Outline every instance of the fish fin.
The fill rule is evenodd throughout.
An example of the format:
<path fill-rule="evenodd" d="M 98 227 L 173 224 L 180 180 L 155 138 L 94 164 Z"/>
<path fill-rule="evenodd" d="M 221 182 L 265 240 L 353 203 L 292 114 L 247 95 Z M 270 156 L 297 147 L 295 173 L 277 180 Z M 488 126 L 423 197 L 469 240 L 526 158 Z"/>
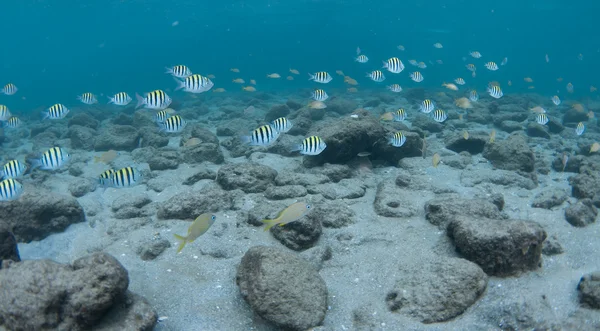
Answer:
<path fill-rule="evenodd" d="M 290 150 L 290 152 L 301 151 L 302 149 L 302 145 L 300 144 L 296 145 L 294 145 Z"/>
<path fill-rule="evenodd" d="M 136 108 L 136 109 L 140 107 L 144 104 L 145 98 L 136 93 L 137 104 L 135 108 Z"/>
<path fill-rule="evenodd" d="M 180 80 L 175 77 L 172 78 L 177 82 L 178 86 L 175 89 L 175 91 L 185 88 L 185 81 Z"/>
<path fill-rule="evenodd" d="M 270 220 L 266 219 L 261 221 L 266 225 L 264 229 L 265 232 L 269 230 L 272 227 L 277 224 L 276 222 L 278 221 L 274 220 Z"/>
<path fill-rule="evenodd" d="M 171 68 L 165 67 L 166 71 L 164 72 L 167 74 L 173 74 L 173 69 Z"/>
<path fill-rule="evenodd" d="M 176 234 L 174 234 L 174 236 L 179 243 L 179 244 L 178 248 L 177 253 L 180 253 L 181 251 L 185 246 L 187 242 L 186 238 Z"/>
<path fill-rule="evenodd" d="M 114 103 L 114 98 L 110 96 L 107 96 L 108 100 L 109 98 L 108 104 Z"/>
<path fill-rule="evenodd" d="M 240 139 L 243 144 L 247 144 L 251 143 L 251 136 L 241 136 Z"/>
<path fill-rule="evenodd" d="M 41 161 L 38 159 L 29 159 L 28 161 L 31 165 L 31 171 L 32 171 L 36 168 L 41 166 Z"/>
<path fill-rule="evenodd" d="M 49 111 L 44 111 L 41 113 L 42 117 L 42 121 L 48 118 L 50 115 Z"/>

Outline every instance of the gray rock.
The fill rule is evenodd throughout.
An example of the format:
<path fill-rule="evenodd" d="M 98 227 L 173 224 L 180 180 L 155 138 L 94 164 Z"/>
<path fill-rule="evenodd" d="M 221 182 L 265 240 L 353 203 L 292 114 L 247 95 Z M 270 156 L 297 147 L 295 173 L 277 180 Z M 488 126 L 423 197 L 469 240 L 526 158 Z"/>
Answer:
<path fill-rule="evenodd" d="M 304 186 L 296 185 L 291 185 L 289 186 L 270 186 L 264 193 L 266 198 L 273 200 L 281 200 L 286 199 L 306 196 L 308 192 Z"/>
<path fill-rule="evenodd" d="M 20 258 L 17 243 L 15 238 L 13 234 L 6 230 L 0 230 L 0 270 L 2 267 L 2 260 L 11 260 L 17 262 L 21 261 Z"/>
<path fill-rule="evenodd" d="M 275 184 L 279 186 L 292 185 L 313 186 L 315 185 L 327 183 L 331 181 L 328 177 L 322 174 L 317 173 L 313 174 L 308 174 L 296 172 L 280 172 L 275 179 Z"/>
<path fill-rule="evenodd" d="M 141 140 L 140 147 L 150 147 L 159 148 L 167 146 L 169 142 L 169 137 L 160 134 L 153 128 L 151 129 L 144 129 L 140 130 Z"/>
<path fill-rule="evenodd" d="M 96 139 L 94 149 L 98 151 L 115 150 L 122 150 L 131 151 L 138 146 L 140 135 L 135 127 L 126 125 L 112 125 L 102 129 Z"/>
<path fill-rule="evenodd" d="M 307 217 L 303 217 L 298 220 L 284 225 L 285 226 L 273 226 L 270 230 L 274 237 L 285 246 L 291 249 L 298 251 L 312 247 L 316 244 L 322 233 L 322 226 L 319 220 Z"/>
<path fill-rule="evenodd" d="M 550 139 L 550 134 L 549 129 L 546 125 L 541 125 L 535 122 L 529 122 L 527 126 L 527 130 L 526 131 L 528 136 L 541 138 Z"/>
<path fill-rule="evenodd" d="M 328 177 L 332 182 L 337 183 L 343 179 L 352 178 L 353 174 L 353 170 L 347 165 L 333 164 L 326 163 L 321 167 L 317 167 L 310 169 L 309 173 L 316 174 L 322 174 Z"/>
<path fill-rule="evenodd" d="M 592 203 L 591 199 L 583 199 L 578 201 L 574 204 L 572 204 L 565 209 L 565 217 L 568 222 L 572 225 L 578 227 L 583 227 L 595 222 L 598 212 L 596 207 Z"/>
<path fill-rule="evenodd" d="M 515 220 L 499 220 L 484 218 L 477 219 L 467 216 L 458 216 L 448 224 L 447 234 L 454 242 L 457 252 L 461 254 L 467 259 L 478 264 L 488 275 L 501 276 L 513 275 L 523 271 L 534 270 L 541 266 L 541 258 L 542 244 L 547 235 L 541 226 L 534 222 Z"/>
<path fill-rule="evenodd" d="M 29 242 L 35 240 L 40 240 L 53 233 L 62 232 L 71 224 L 85 221 L 85 215 L 82 207 L 75 198 L 39 188 L 28 190 L 26 186 L 27 194 L 22 195 L 20 199 L 8 202 L 3 202 L 0 212 L 0 228 L 5 228 L 12 229 L 14 235 L 19 242 Z"/>
<path fill-rule="evenodd" d="M 248 224 L 255 226 L 264 226 L 263 220 L 276 218 L 280 211 L 287 207 L 287 205 L 281 202 L 270 202 L 265 200 L 263 201 L 257 201 L 253 208 L 248 211 L 246 220 Z M 314 211 L 308 214 L 311 215 Z"/>
<path fill-rule="evenodd" d="M 183 181 L 183 185 L 190 185 L 190 186 L 201 180 L 207 179 L 214 180 L 216 179 L 217 175 L 217 173 L 207 168 L 203 168 L 199 170 L 195 173 L 195 174 L 187 178 Z"/>
<path fill-rule="evenodd" d="M 572 123 L 585 122 L 589 119 L 587 115 L 587 112 L 583 111 L 580 111 L 576 109 L 571 107 L 564 113 L 563 118 L 563 123 Z"/>
<path fill-rule="evenodd" d="M 559 206 L 566 201 L 568 197 L 566 192 L 563 190 L 555 188 L 549 188 L 537 194 L 534 199 L 532 203 L 532 207 L 539 208 L 550 209 L 554 207 Z"/>
<path fill-rule="evenodd" d="M 177 151 L 161 150 L 154 150 L 154 154 L 153 152 L 146 161 L 148 163 L 150 170 L 159 170 L 176 169 L 179 165 L 179 160 Z"/>
<path fill-rule="evenodd" d="M 308 187 L 307 189 L 310 194 L 321 194 L 327 199 L 333 200 L 340 199 L 355 199 L 365 196 L 366 190 L 364 183 L 357 179 L 344 179 L 337 183 L 329 183 L 312 186 Z"/>
<path fill-rule="evenodd" d="M 152 331 L 157 323 L 158 316 L 153 308 L 145 298 L 129 291 L 127 291 L 123 299 L 116 305 L 111 308 L 97 325 L 93 327 L 92 331 L 134 330 L 139 331 Z"/>
<path fill-rule="evenodd" d="M 77 178 L 79 179 L 73 181 L 69 184 L 68 188 L 71 194 L 75 197 L 81 197 L 88 193 L 96 189 L 97 184 L 96 182 L 90 179 L 86 178 Z"/>
<path fill-rule="evenodd" d="M 507 170 L 520 170 L 526 172 L 534 172 L 535 158 L 532 149 L 527 144 L 526 140 L 523 136 L 516 134 L 512 134 L 507 139 L 498 141 L 492 144 L 486 144 L 484 149 L 483 156 L 491 162 L 496 168 Z"/>
<path fill-rule="evenodd" d="M 150 216 L 152 214 L 149 210 L 145 210 L 142 208 L 152 202 L 152 201 L 146 194 L 133 196 L 125 195 L 118 199 L 115 199 L 111 207 L 111 208 L 114 213 L 114 217 L 118 219 L 128 219 L 140 217 Z"/>
<path fill-rule="evenodd" d="M 318 220 L 325 228 L 341 228 L 355 223 L 355 212 L 351 209 L 343 201 L 327 201 L 314 205 L 313 211 L 307 215 L 307 217 Z"/>
<path fill-rule="evenodd" d="M 119 304 L 120 300 L 126 292 L 129 282 L 127 271 L 114 257 L 104 253 L 98 253 L 75 260 L 72 265 L 62 265 L 49 260 L 37 260 L 7 263 L 0 271 L 0 284 L 11 284 L 11 291 L 0 291 L 0 302 L 11 302 L 11 305 L 0 305 L 0 320 L 3 326 L 9 329 L 30 330 L 43 330 L 47 329 L 66 330 L 74 330 L 87 329 L 97 324 L 100 319 L 114 306 Z M 149 306 L 145 310 L 152 310 Z"/>
<path fill-rule="evenodd" d="M 93 129 L 97 129 L 98 125 L 99 125 L 99 121 L 97 120 L 89 114 L 84 112 L 79 112 L 71 116 L 69 120 L 67 126 L 70 128 L 74 126 L 80 126 L 89 128 Z"/>
<path fill-rule="evenodd" d="M 559 327 L 555 312 L 550 302 L 543 296 L 530 296 L 522 295 L 518 294 L 509 297 L 496 294 L 498 298 L 492 298 L 490 303 L 481 306 L 482 309 L 481 316 L 491 324 L 498 327 L 492 329 L 496 329 L 509 331 L 526 330 L 581 330 L 580 327 L 563 329 Z M 490 329 L 490 327 L 476 329 Z M 486 294 L 486 300 L 490 297 Z"/>
<path fill-rule="evenodd" d="M 136 252 L 141 258 L 141 259 L 146 261 L 153 260 L 161 254 L 165 250 L 171 246 L 170 241 L 162 237 L 158 234 L 148 240 L 143 241 L 137 249 Z"/>
<path fill-rule="evenodd" d="M 161 203 L 158 209 L 157 216 L 160 219 L 194 219 L 198 216 L 204 213 L 231 209 L 233 206 L 233 199 L 234 195 L 228 192 L 215 188 L 211 188 L 198 191 L 186 190 Z"/>
<path fill-rule="evenodd" d="M 487 276 L 479 266 L 464 259 L 449 257 L 444 258 L 436 257 L 428 261 L 419 261 L 418 265 L 411 265 L 409 269 L 406 264 L 401 264 L 398 279 L 393 289 L 387 295 L 386 299 L 389 309 L 415 318 L 424 323 L 433 323 L 446 321 L 460 315 L 478 299 L 487 287 Z"/>
<path fill-rule="evenodd" d="M 244 163 L 240 164 L 230 164 L 222 166 L 217 173 L 217 182 L 224 190 L 231 190 L 240 189 L 246 193 L 257 193 L 265 191 L 267 187 L 273 184 L 274 180 L 277 175 L 277 171 L 267 166 L 253 163 Z"/>
<path fill-rule="evenodd" d="M 549 256 L 561 254 L 564 252 L 563 248 L 559 241 L 557 236 L 555 235 L 551 235 L 543 242 L 542 253 L 543 254 Z"/>
<path fill-rule="evenodd" d="M 499 124 L 499 128 L 504 131 L 510 133 L 523 130 L 523 126 L 520 122 L 509 120 L 505 120 L 507 121 L 503 121 Z"/>
<path fill-rule="evenodd" d="M 458 153 L 465 151 L 473 155 L 481 153 L 489 139 L 488 135 L 480 134 L 470 134 L 468 139 L 464 139 L 463 134 L 455 134 L 453 135 L 449 135 L 445 140 L 445 144 L 447 149 L 454 151 Z"/>
<path fill-rule="evenodd" d="M 537 178 L 535 177 L 535 173 L 531 173 L 517 172 L 505 170 L 497 170 L 483 172 L 473 171 L 463 171 L 461 174 L 461 184 L 468 187 L 473 187 L 485 183 L 489 183 L 497 185 L 518 187 L 530 190 L 537 187 Z"/>
<path fill-rule="evenodd" d="M 417 214 L 417 207 L 412 202 L 410 196 L 415 193 L 400 188 L 395 183 L 388 180 L 384 180 L 378 184 L 376 195 L 373 204 L 375 212 L 380 216 L 389 217 L 411 217 Z"/>
<path fill-rule="evenodd" d="M 265 114 L 265 122 L 269 123 L 278 118 L 287 116 L 290 112 L 290 111 L 289 107 L 285 104 L 278 104 L 280 105 L 275 105 L 271 107 L 269 111 Z"/>
<path fill-rule="evenodd" d="M 317 247 L 310 248 L 300 253 L 300 255 L 314 266 L 316 270 L 320 271 L 324 263 L 332 258 L 332 250 L 330 246 L 315 246 Z"/>
<path fill-rule="evenodd" d="M 90 128 L 78 125 L 74 125 L 69 128 L 68 134 L 71 142 L 71 147 L 77 149 L 92 150 L 94 147 L 96 136 L 96 131 Z"/>
<path fill-rule="evenodd" d="M 490 200 L 482 199 L 464 199 L 457 195 L 451 195 L 449 196 L 432 199 L 425 204 L 425 218 L 432 224 L 444 228 L 453 220 L 458 216 L 462 215 L 482 217 L 497 219 L 506 218 L 501 212 L 497 205 Z"/>
<path fill-rule="evenodd" d="M 224 157 L 221 150 L 218 142 L 216 143 L 202 143 L 197 145 L 180 147 L 180 156 L 182 161 L 190 164 L 206 162 L 211 162 L 216 164 L 220 164 L 224 162 Z"/>
<path fill-rule="evenodd" d="M 303 331 L 321 324 L 325 317 L 327 309 L 327 289 L 325 283 L 316 270 L 310 263 L 294 254 L 272 247 L 256 246 L 249 249 L 244 256 L 238 268 L 236 282 L 244 299 L 256 313 L 279 328 L 287 330 Z"/>
<path fill-rule="evenodd" d="M 579 292 L 579 299 L 583 307 L 595 309 L 600 309 L 600 270 L 592 273 L 585 275 L 581 278 L 577 288 Z"/>

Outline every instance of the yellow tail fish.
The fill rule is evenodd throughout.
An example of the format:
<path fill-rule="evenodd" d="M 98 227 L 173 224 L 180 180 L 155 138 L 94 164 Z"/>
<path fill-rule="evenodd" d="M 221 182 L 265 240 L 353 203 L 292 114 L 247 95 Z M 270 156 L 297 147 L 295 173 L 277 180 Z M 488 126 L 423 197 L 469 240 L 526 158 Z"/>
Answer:
<path fill-rule="evenodd" d="M 216 220 L 216 216 L 209 213 L 205 213 L 197 217 L 188 229 L 187 236 L 184 237 L 176 234 L 174 234 L 175 238 L 180 242 L 177 252 L 178 253 L 184 248 L 186 244 L 192 242 L 207 231 Z"/>
<path fill-rule="evenodd" d="M 303 202 L 296 202 L 283 210 L 279 214 L 275 219 L 266 219 L 262 221 L 266 226 L 263 231 L 268 231 L 272 227 L 278 224 L 281 226 L 297 220 L 307 214 L 310 210 L 311 206 Z"/>

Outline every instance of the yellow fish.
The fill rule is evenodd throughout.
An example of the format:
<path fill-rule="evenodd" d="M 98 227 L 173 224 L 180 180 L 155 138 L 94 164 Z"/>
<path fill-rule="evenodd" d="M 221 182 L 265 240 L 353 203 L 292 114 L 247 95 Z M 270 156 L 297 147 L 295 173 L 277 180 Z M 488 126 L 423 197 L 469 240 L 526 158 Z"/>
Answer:
<path fill-rule="evenodd" d="M 524 81 L 529 83 L 533 82 L 533 79 L 529 77 L 525 77 L 524 80 Z"/>
<path fill-rule="evenodd" d="M 229 70 L 235 73 L 239 73 L 241 71 L 237 68 L 232 68 Z"/>
<path fill-rule="evenodd" d="M 590 153 L 592 153 L 596 152 L 600 150 L 600 144 L 598 142 L 594 142 L 591 146 L 590 149 Z"/>
<path fill-rule="evenodd" d="M 206 76 L 211 79 L 215 79 L 217 77 L 213 74 L 210 74 Z"/>
<path fill-rule="evenodd" d="M 327 106 L 321 101 L 311 101 L 313 102 L 309 103 L 309 108 L 316 109 L 325 109 Z"/>
<path fill-rule="evenodd" d="M 207 231 L 216 220 L 216 216 L 209 213 L 205 213 L 197 217 L 193 222 L 188 229 L 187 236 L 184 237 L 176 234 L 174 234 L 175 238 L 180 242 L 177 252 L 178 253 L 183 249 L 186 244 L 192 242 Z"/>
<path fill-rule="evenodd" d="M 255 92 L 256 90 L 257 89 L 252 86 L 246 86 L 241 88 L 245 91 L 251 92 Z"/>
<path fill-rule="evenodd" d="M 471 104 L 470 100 L 465 97 L 460 98 L 455 100 L 455 105 L 460 108 L 464 109 L 468 109 L 473 108 L 472 104 Z"/>
<path fill-rule="evenodd" d="M 268 74 L 267 77 L 270 78 L 277 79 L 282 77 L 277 73 L 270 73 L 272 74 Z"/>
<path fill-rule="evenodd" d="M 290 68 L 289 71 L 290 73 L 294 74 L 299 75 L 299 71 L 295 69 Z"/>
<path fill-rule="evenodd" d="M 347 92 L 351 93 L 355 93 L 358 92 L 358 89 L 354 87 L 349 87 L 351 88 L 347 88 Z"/>
<path fill-rule="evenodd" d="M 383 114 L 382 114 L 379 119 L 381 121 L 393 121 L 394 117 L 394 114 L 391 112 L 387 112 Z"/>
<path fill-rule="evenodd" d="M 497 132 L 493 129 L 490 134 L 489 138 L 489 142 L 492 143 L 496 142 L 495 141 L 496 133 Z"/>
<path fill-rule="evenodd" d="M 590 86 L 590 92 L 594 92 L 597 91 L 597 88 L 593 86 Z"/>
<path fill-rule="evenodd" d="M 103 153 L 99 156 L 96 156 L 94 157 L 94 161 L 95 163 L 102 162 L 107 164 L 111 162 L 115 159 L 117 158 L 117 157 L 120 153 L 114 150 L 110 150 L 108 151 Z"/>
<path fill-rule="evenodd" d="M 232 80 L 232 82 L 240 84 L 244 84 L 245 82 L 243 79 L 239 78 Z"/>
<path fill-rule="evenodd" d="M 250 84 L 255 85 L 256 85 L 256 81 L 253 79 L 251 79 L 250 82 Z"/>
<path fill-rule="evenodd" d="M 466 131 L 463 131 L 463 137 L 466 141 L 467 140 L 469 139 L 469 135 L 468 131 L 464 130 Z"/>
<path fill-rule="evenodd" d="M 358 82 L 354 79 L 349 76 L 345 76 L 344 78 L 344 82 L 350 85 L 358 85 Z"/>
<path fill-rule="evenodd" d="M 341 76 L 345 76 L 344 72 L 341 70 L 336 70 L 336 74 L 340 75 Z"/>
<path fill-rule="evenodd" d="M 293 76 L 287 76 L 286 79 L 290 81 L 293 80 L 294 80 Z"/>
<path fill-rule="evenodd" d="M 218 93 L 226 92 L 227 91 L 223 88 L 215 88 L 217 89 L 213 89 L 212 91 Z"/>
<path fill-rule="evenodd" d="M 442 86 L 454 91 L 457 91 L 458 89 L 458 88 L 455 84 L 451 83 L 443 83 Z"/>
<path fill-rule="evenodd" d="M 266 226 L 263 231 L 268 231 L 272 227 L 278 224 L 281 226 L 295 221 L 299 219 L 305 215 L 311 210 L 311 206 L 303 202 L 296 202 L 283 210 L 279 214 L 275 219 L 266 219 L 262 221 Z"/>
<path fill-rule="evenodd" d="M 439 164 L 441 160 L 440 154 L 436 153 L 433 155 L 432 162 L 433 167 L 437 168 L 437 167 Z"/>

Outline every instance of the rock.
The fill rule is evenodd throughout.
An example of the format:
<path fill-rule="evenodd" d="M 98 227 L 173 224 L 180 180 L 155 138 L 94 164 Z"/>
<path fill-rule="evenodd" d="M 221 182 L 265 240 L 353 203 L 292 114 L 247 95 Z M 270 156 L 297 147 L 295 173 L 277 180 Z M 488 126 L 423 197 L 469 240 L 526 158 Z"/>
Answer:
<path fill-rule="evenodd" d="M 140 147 L 150 147 L 159 148 L 167 146 L 169 142 L 169 138 L 153 130 L 144 129 L 140 131 L 141 138 L 141 142 Z"/>
<path fill-rule="evenodd" d="M 122 113 L 119 113 L 119 114 L 112 118 L 111 121 L 112 124 L 123 125 L 133 125 L 134 123 L 134 119 L 130 116 L 126 114 Z"/>
<path fill-rule="evenodd" d="M 11 284 L 11 291 L 0 291 L 0 302 L 10 302 L 10 305 L 0 305 L 0 323 L 9 329 L 30 330 L 78 330 L 92 328 L 113 307 L 119 305 L 121 298 L 125 295 L 129 282 L 127 270 L 113 257 L 104 253 L 98 253 L 75 260 L 72 265 L 64 265 L 48 260 L 36 260 L 7 263 L 0 272 L 0 284 Z M 149 306 L 145 311 L 152 310 Z"/>
<path fill-rule="evenodd" d="M 533 152 L 522 135 L 514 134 L 509 136 L 506 140 L 497 141 L 492 144 L 486 144 L 484 149 L 483 156 L 491 162 L 496 168 L 507 170 L 520 170 L 526 172 L 533 172 L 534 170 L 535 160 Z"/>
<path fill-rule="evenodd" d="M 95 142 L 96 135 L 96 131 L 87 127 L 82 126 L 78 125 L 74 125 L 69 128 L 68 135 L 71 141 L 71 147 L 77 149 L 92 150 L 94 146 Z"/>
<path fill-rule="evenodd" d="M 346 165 L 334 164 L 330 164 L 326 163 L 321 167 L 317 167 L 310 169 L 309 173 L 318 174 L 322 174 L 328 177 L 332 182 L 337 183 L 343 179 L 352 178 L 354 172 L 350 167 Z"/>
<path fill-rule="evenodd" d="M 600 309 L 600 270 L 592 273 L 585 275 L 581 278 L 577 288 L 579 292 L 579 300 L 582 305 L 587 308 Z"/>
<path fill-rule="evenodd" d="M 216 188 L 205 188 L 201 191 L 186 190 L 161 203 L 158 209 L 157 218 L 162 219 L 194 219 L 198 216 L 204 213 L 232 209 L 233 205 L 233 199 L 234 195 Z"/>
<path fill-rule="evenodd" d="M 487 287 L 487 276 L 479 266 L 464 259 L 449 257 L 435 257 L 428 261 L 420 261 L 408 269 L 406 264 L 401 264 L 398 279 L 395 286 L 386 296 L 387 305 L 391 311 L 398 312 L 416 318 L 423 323 L 434 323 L 446 321 L 459 315 L 476 302 Z"/>
<path fill-rule="evenodd" d="M 304 186 L 298 185 L 291 185 L 289 186 L 270 186 L 264 193 L 266 198 L 273 200 L 281 200 L 286 199 L 306 196 L 308 192 Z"/>
<path fill-rule="evenodd" d="M 345 179 L 337 183 L 329 183 L 312 186 L 307 188 L 309 194 L 321 194 L 327 199 L 333 200 L 340 199 L 354 199 L 362 197 L 365 195 L 366 191 L 365 185 L 360 180 L 356 179 Z"/>
<path fill-rule="evenodd" d="M 112 125 L 101 130 L 99 135 L 96 137 L 96 141 L 94 147 L 95 151 L 120 150 L 131 151 L 138 146 L 140 135 L 135 127 L 126 125 Z"/>
<path fill-rule="evenodd" d="M 552 208 L 560 205 L 567 200 L 568 197 L 566 192 L 563 190 L 555 188 L 549 188 L 537 194 L 534 199 L 532 203 L 532 207 L 537 208 L 551 209 Z"/>
<path fill-rule="evenodd" d="M 578 201 L 574 204 L 572 204 L 565 209 L 565 217 L 567 221 L 572 225 L 578 227 L 584 227 L 590 224 L 595 222 L 598 212 L 596 207 L 592 203 L 591 199 L 583 199 Z"/>
<path fill-rule="evenodd" d="M 407 191 L 399 188 L 395 183 L 388 180 L 384 180 L 378 184 L 374 203 L 373 201 L 374 210 L 378 215 L 386 217 L 402 217 L 402 218 L 415 216 L 417 212 L 417 207 L 412 203 L 412 199 L 410 197 L 414 192 Z"/>
<path fill-rule="evenodd" d="M 270 230 L 273 235 L 280 243 L 293 250 L 300 251 L 312 247 L 316 244 L 322 233 L 322 226 L 319 220 L 307 217 L 303 217 L 298 220 L 284 225 L 285 226 L 273 226 Z"/>
<path fill-rule="evenodd" d="M 165 250 L 171 246 L 170 240 L 163 238 L 159 235 L 155 235 L 154 237 L 141 243 L 141 245 L 137 248 L 136 252 L 144 261 L 153 260 L 161 254 Z"/>
<path fill-rule="evenodd" d="M 96 189 L 97 183 L 94 181 L 90 179 L 86 178 L 80 178 L 76 180 L 75 180 L 70 183 L 68 188 L 71 194 L 75 197 L 81 197 L 90 192 Z"/>
<path fill-rule="evenodd" d="M 286 105 L 292 110 L 297 110 L 301 108 L 302 108 L 303 105 L 299 102 L 295 100 L 288 99 L 286 102 Z"/>
<path fill-rule="evenodd" d="M 268 186 L 272 185 L 274 180 L 277 175 L 277 171 L 267 166 L 253 163 L 243 163 L 239 164 L 230 164 L 222 166 L 217 173 L 217 182 L 223 189 L 228 190 L 240 189 L 246 193 L 258 193 L 266 190 Z"/>
<path fill-rule="evenodd" d="M 448 224 L 447 235 L 453 239 L 456 251 L 469 260 L 478 264 L 488 275 L 501 276 L 507 276 L 514 275 L 520 272 L 537 269 L 541 264 L 542 243 L 548 236 L 541 226 L 534 222 L 515 220 L 498 220 L 486 218 L 474 218 L 470 216 L 458 216 Z"/>
<path fill-rule="evenodd" d="M 107 312 L 98 325 L 93 328 L 93 331 L 133 330 L 144 331 L 153 331 L 159 317 L 147 300 L 143 297 L 128 291 L 123 299 L 116 305 Z"/>
<path fill-rule="evenodd" d="M 183 185 L 192 185 L 201 180 L 206 179 L 215 180 L 217 175 L 216 172 L 213 171 L 207 168 L 203 168 L 199 170 L 198 170 L 195 174 L 187 178 L 183 181 Z"/>
<path fill-rule="evenodd" d="M 85 217 L 84 210 L 75 198 L 39 188 L 28 190 L 25 188 L 28 194 L 23 194 L 20 199 L 8 202 L 3 202 L 0 212 L 0 227 L 11 229 L 18 242 L 29 242 L 35 240 L 41 240 L 53 233 L 62 232 L 71 224 L 85 221 Z"/>
<path fill-rule="evenodd" d="M 529 122 L 527 126 L 527 135 L 531 137 L 537 137 L 541 138 L 550 139 L 550 135 L 548 127 L 544 125 L 541 125 L 535 122 Z"/>
<path fill-rule="evenodd" d="M 473 155 L 478 154 L 482 152 L 489 138 L 487 135 L 479 134 L 470 134 L 469 139 L 465 139 L 461 134 L 456 134 L 450 135 L 445 139 L 445 145 L 447 149 L 454 151 L 458 153 L 465 151 Z"/>
<path fill-rule="evenodd" d="M 285 104 L 278 104 L 280 105 L 275 105 L 271 107 L 269 111 L 265 114 L 265 122 L 269 123 L 278 118 L 287 116 L 290 112 L 290 111 L 289 107 Z"/>
<path fill-rule="evenodd" d="M 317 173 L 313 174 L 308 174 L 296 172 L 279 172 L 275 180 L 275 184 L 279 186 L 292 185 L 313 186 L 330 182 L 330 179 L 326 176 L 322 174 Z"/>
<path fill-rule="evenodd" d="M 569 178 L 569 182 L 572 187 L 572 196 L 579 199 L 591 199 L 596 206 L 600 206 L 600 175 L 596 173 L 590 174 L 585 173 L 581 173 L 577 175 Z"/>
<path fill-rule="evenodd" d="M 559 120 L 554 117 L 549 117 L 549 121 L 547 124 L 549 131 L 552 133 L 558 134 L 562 132 L 565 128 Z"/>
<path fill-rule="evenodd" d="M 257 201 L 254 206 L 248 211 L 247 216 L 246 222 L 254 226 L 263 226 L 264 224 L 262 221 L 266 219 L 273 219 L 277 217 L 280 211 L 289 206 L 281 202 L 270 202 L 265 200 L 263 201 Z M 308 214 L 309 216 L 312 212 Z"/>
<path fill-rule="evenodd" d="M 237 271 L 236 282 L 240 289 L 241 295 L 254 311 L 263 318 L 281 329 L 303 331 L 321 324 L 325 317 L 327 309 L 327 289 L 325 283 L 313 266 L 308 262 L 294 254 L 277 248 L 261 246 L 256 246 L 249 249 L 243 257 Z"/>
<path fill-rule="evenodd" d="M 15 238 L 13 234 L 6 230 L 0 230 L 0 270 L 2 267 L 2 260 L 11 260 L 17 262 L 21 261 L 20 258 L 17 243 Z"/>
<path fill-rule="evenodd" d="M 556 235 L 552 235 L 547 238 L 543 243 L 542 252 L 545 255 L 550 256 L 555 255 L 562 254 L 564 251 Z"/>
<path fill-rule="evenodd" d="M 321 270 L 324 262 L 330 260 L 332 257 L 332 250 L 330 246 L 318 246 L 306 250 L 301 253 L 301 256 L 309 262 L 314 266 L 317 271 Z"/>
<path fill-rule="evenodd" d="M 566 124 L 571 123 L 585 122 L 589 119 L 587 115 L 587 112 L 583 111 L 580 111 L 574 108 L 570 108 L 564 113 L 562 122 Z"/>
<path fill-rule="evenodd" d="M 306 216 L 308 217 L 317 220 L 326 228 L 340 228 L 348 226 L 355 223 L 355 212 L 351 209 L 343 202 L 333 200 L 335 201 L 325 201 L 314 206 L 313 211 Z"/>
<path fill-rule="evenodd" d="M 444 228 L 453 220 L 458 216 L 462 215 L 471 216 L 484 217 L 496 219 L 500 219 L 505 218 L 498 206 L 489 200 L 483 199 L 463 199 L 456 195 L 451 195 L 451 196 L 435 198 L 429 201 L 425 204 L 425 217 L 430 223 L 439 227 Z"/>
<path fill-rule="evenodd" d="M 462 186 L 470 187 L 474 187 L 484 183 L 491 183 L 497 185 L 518 187 L 530 190 L 537 188 L 537 178 L 535 173 L 525 173 L 520 171 L 516 172 L 512 171 L 495 169 L 496 170 L 483 172 L 473 171 L 463 171 L 460 178 Z"/>
<path fill-rule="evenodd" d="M 98 128 L 99 124 L 99 121 L 87 113 L 83 112 L 80 112 L 75 114 L 69 119 L 67 127 L 71 128 L 73 126 L 80 126 L 89 128 L 94 130 Z"/>
<path fill-rule="evenodd" d="M 429 116 L 421 113 L 417 113 L 412 122 L 412 126 L 431 132 L 431 133 L 442 132 L 444 125 L 441 123 L 436 122 Z M 472 117 L 468 119 L 473 120 Z"/>
<path fill-rule="evenodd" d="M 201 163 L 206 161 L 211 162 L 216 164 L 220 164 L 224 162 L 224 157 L 221 150 L 218 142 L 216 143 L 203 143 L 196 145 L 184 147 L 180 147 L 180 152 L 181 158 L 183 162 L 191 164 L 196 163 Z"/>
<path fill-rule="evenodd" d="M 505 120 L 507 121 L 502 121 L 498 126 L 500 129 L 506 132 L 510 133 L 523 130 L 523 126 L 520 122 L 509 120 Z"/>
<path fill-rule="evenodd" d="M 148 164 L 151 171 L 159 170 L 176 169 L 179 165 L 179 160 L 177 151 L 171 150 L 155 150 L 149 157 L 146 161 Z"/>
<path fill-rule="evenodd" d="M 114 217 L 118 219 L 128 219 L 149 216 L 153 213 L 151 211 L 143 209 L 142 208 L 152 202 L 152 201 L 146 194 L 133 196 L 125 195 L 113 201 L 111 208 L 114 213 Z"/>

